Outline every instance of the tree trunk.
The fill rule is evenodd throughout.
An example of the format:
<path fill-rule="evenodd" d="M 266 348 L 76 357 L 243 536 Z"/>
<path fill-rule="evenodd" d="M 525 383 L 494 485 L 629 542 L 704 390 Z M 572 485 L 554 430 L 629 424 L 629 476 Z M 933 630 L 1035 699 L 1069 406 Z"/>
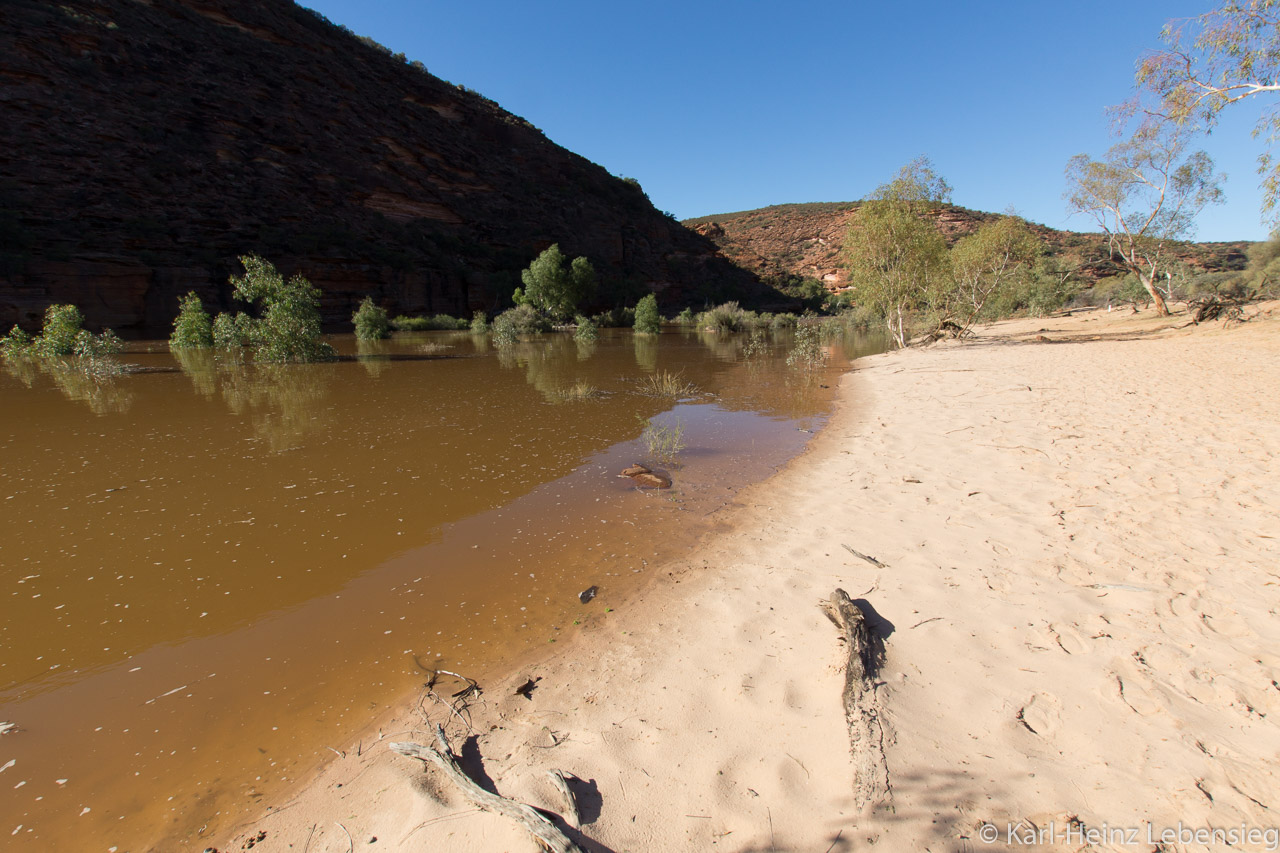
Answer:
<path fill-rule="evenodd" d="M 1140 281 L 1151 297 L 1157 314 L 1161 316 L 1168 316 L 1170 313 L 1163 297 L 1160 293 L 1154 282 L 1155 277 L 1154 273 L 1149 276 L 1139 274 Z"/>

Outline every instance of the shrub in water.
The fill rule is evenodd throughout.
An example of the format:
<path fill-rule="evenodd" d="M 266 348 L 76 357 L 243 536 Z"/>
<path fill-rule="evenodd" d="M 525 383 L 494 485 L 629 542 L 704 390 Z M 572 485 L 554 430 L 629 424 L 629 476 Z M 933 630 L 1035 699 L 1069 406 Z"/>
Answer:
<path fill-rule="evenodd" d="M 46 311 L 41 335 L 32 343 L 37 354 L 45 356 L 68 356 L 74 354 L 77 337 L 82 330 L 83 316 L 75 304 L 49 305 Z"/>
<path fill-rule="evenodd" d="M 589 318 L 579 315 L 576 319 L 576 327 L 574 335 L 575 339 L 581 341 L 594 341 L 598 339 L 599 335 L 599 329 L 595 322 Z"/>
<path fill-rule="evenodd" d="M 661 317 L 658 310 L 655 294 L 650 293 L 638 302 L 635 311 L 635 318 L 634 329 L 637 334 L 658 334 L 661 330 Z"/>
<path fill-rule="evenodd" d="M 0 340 L 0 354 L 7 358 L 19 357 L 29 354 L 33 343 L 32 337 L 19 326 L 14 325 L 8 334 Z"/>
<path fill-rule="evenodd" d="M 481 311 L 475 311 L 470 324 L 470 332 L 475 335 L 486 334 L 489 330 L 489 324 L 485 312 Z"/>
<path fill-rule="evenodd" d="M 246 270 L 245 276 L 231 276 L 235 298 L 258 305 L 262 316 L 250 324 L 249 337 L 256 360 L 264 362 L 312 362 L 333 360 L 337 356 L 331 346 L 322 340 L 319 307 L 320 291 L 301 275 L 296 275 L 286 281 L 268 261 L 256 256 L 245 256 L 240 259 Z"/>
<path fill-rule="evenodd" d="M 366 296 L 352 316 L 356 339 L 363 341 L 379 340 L 390 336 L 390 323 L 385 309 L 375 305 L 371 297 Z"/>
<path fill-rule="evenodd" d="M 180 311 L 174 322 L 173 331 L 170 338 L 170 349 L 199 349 L 212 347 L 214 342 L 211 318 L 205 310 L 195 291 L 191 291 L 180 300 Z"/>

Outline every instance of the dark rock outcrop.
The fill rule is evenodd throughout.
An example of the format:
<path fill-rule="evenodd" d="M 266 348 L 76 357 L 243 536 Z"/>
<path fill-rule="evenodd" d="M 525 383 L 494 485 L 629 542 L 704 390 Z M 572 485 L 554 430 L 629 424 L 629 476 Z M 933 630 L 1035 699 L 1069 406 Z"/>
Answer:
<path fill-rule="evenodd" d="M 722 258 L 713 243 L 656 210 L 639 188 L 551 142 L 528 122 L 287 0 L 69 0 L 65 4 L 6 0 L 0 19 L 0 328 L 17 321 L 32 327 L 50 302 L 75 302 L 92 325 L 165 334 L 181 294 L 194 288 L 213 309 L 231 307 L 227 275 L 239 271 L 237 256 L 252 252 L 271 259 L 284 273 L 302 272 L 322 289 L 325 322 L 345 326 L 358 300 L 370 294 L 393 313 L 452 313 L 498 308 L 518 283 L 519 271 L 554 241 L 570 256 L 588 255 L 602 276 L 598 307 L 610 307 L 655 290 L 665 310 L 727 297 L 757 302 L 769 294 L 754 277 Z"/>

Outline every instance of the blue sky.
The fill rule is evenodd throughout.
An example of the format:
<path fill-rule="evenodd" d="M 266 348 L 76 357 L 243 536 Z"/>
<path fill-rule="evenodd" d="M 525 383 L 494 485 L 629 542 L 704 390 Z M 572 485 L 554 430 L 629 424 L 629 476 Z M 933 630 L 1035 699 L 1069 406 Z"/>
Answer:
<path fill-rule="evenodd" d="M 1157 47 L 1160 28 L 1169 17 L 1197 15 L 1213 7 L 1176 0 L 1054 3 L 1022 2 L 908 2 L 894 5 L 816 0 L 719 2 L 652 0 L 646 3 L 363 0 L 314 0 L 303 4 L 424 64 L 434 75 L 477 90 L 536 125 L 556 142 L 620 175 L 638 178 L 657 207 L 683 218 L 791 202 L 852 200 L 863 197 L 913 157 L 926 153 L 953 187 L 955 203 L 992 212 L 1012 208 L 1031 220 L 1074 230 L 1092 230 L 1089 220 L 1067 215 L 1062 174 L 1068 158 L 1082 152 L 1100 157 L 1113 142 L 1104 108 L 1129 96 L 1134 63 L 1143 50 Z M 1202 213 L 1196 237 L 1203 240 L 1265 239 L 1255 162 L 1262 143 L 1249 136 L 1255 112 L 1243 104 L 1202 145 L 1228 177 L 1225 204 Z"/>

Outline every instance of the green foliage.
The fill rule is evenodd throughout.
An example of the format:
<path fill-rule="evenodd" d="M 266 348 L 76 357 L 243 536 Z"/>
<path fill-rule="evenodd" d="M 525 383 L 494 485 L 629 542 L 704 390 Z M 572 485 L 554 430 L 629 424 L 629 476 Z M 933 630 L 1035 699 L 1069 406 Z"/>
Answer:
<path fill-rule="evenodd" d="M 53 304 L 46 309 L 41 335 L 33 343 L 34 351 L 41 356 L 69 356 L 75 353 L 76 341 L 82 329 L 83 316 L 75 305 L 65 304 Z"/>
<path fill-rule="evenodd" d="M 100 359 L 118 354 L 123 348 L 123 342 L 112 330 L 106 329 L 99 336 L 82 329 L 77 333 L 73 351 L 76 356 L 87 359 Z"/>
<path fill-rule="evenodd" d="M 538 256 L 522 274 L 523 292 L 518 291 L 521 299 L 526 300 L 534 307 L 557 319 L 563 319 L 572 315 L 579 304 L 593 295 L 596 289 L 596 276 L 593 266 L 585 257 L 578 257 L 566 265 L 567 260 L 560 250 L 558 244 L 554 244 Z"/>
<path fill-rule="evenodd" d="M 676 323 L 687 326 L 693 324 L 694 320 L 694 314 L 691 308 L 687 307 L 680 311 L 678 315 L 676 315 L 675 320 Z"/>
<path fill-rule="evenodd" d="M 391 332 L 390 323 L 385 309 L 375 305 L 371 297 L 366 296 L 352 316 L 356 339 L 362 341 L 369 341 L 382 339 L 390 337 Z"/>
<path fill-rule="evenodd" d="M 650 292 L 636 304 L 634 329 L 637 334 L 658 334 L 661 330 L 661 317 L 658 310 L 656 296 Z"/>
<path fill-rule="evenodd" d="M 390 320 L 390 326 L 397 331 L 419 332 L 440 330 L 449 331 L 468 329 L 470 325 L 468 321 L 462 318 L 457 318 L 444 314 L 439 314 L 429 317 L 412 317 L 405 315 L 398 315 Z"/>
<path fill-rule="evenodd" d="M 273 363 L 329 361 L 337 357 L 333 348 L 322 340 L 319 307 L 320 291 L 301 275 L 296 275 L 286 281 L 268 261 L 256 256 L 245 256 L 240 259 L 246 270 L 245 276 L 231 276 L 235 298 L 258 306 L 262 316 L 251 323 L 248 336 L 256 361 Z"/>
<path fill-rule="evenodd" d="M 32 337 L 19 326 L 14 325 L 6 336 L 0 339 L 0 355 L 6 358 L 12 358 L 24 356 L 30 354 L 33 343 Z"/>
<path fill-rule="evenodd" d="M 906 344 L 906 315 L 939 299 L 949 285 L 950 271 L 945 240 L 932 222 L 920 216 L 927 204 L 943 200 L 949 195 L 949 186 L 933 172 L 926 159 L 907 164 L 894 180 L 878 189 L 871 200 L 861 206 L 853 218 L 844 246 L 854 301 L 883 318 L 898 347 Z"/>
<path fill-rule="evenodd" d="M 170 343 L 171 349 L 199 349 L 212 347 L 214 343 L 211 319 L 194 290 L 180 299 L 180 311 L 174 322 Z"/>
<path fill-rule="evenodd" d="M 513 344 L 523 335 L 538 334 L 552 330 L 550 322 L 530 304 L 526 303 L 503 312 L 492 322 L 492 332 L 494 343 L 501 345 Z"/>
<path fill-rule="evenodd" d="M 1259 94 L 1265 100 L 1274 95 L 1280 70 L 1280 18 L 1274 0 L 1226 0 L 1219 8 L 1194 18 L 1168 22 L 1161 35 L 1167 47 L 1140 58 L 1135 76 L 1140 91 L 1155 98 L 1156 104 L 1143 104 L 1136 99 L 1122 109 L 1122 114 L 1141 110 L 1152 121 L 1211 131 L 1217 124 L 1221 112 L 1232 104 Z M 1280 166 L 1269 149 L 1258 158 L 1259 174 L 1263 176 L 1263 213 L 1273 219 L 1280 215 Z M 1280 133 L 1280 115 L 1272 105 L 1260 111 L 1252 134 L 1272 144 Z"/>
<path fill-rule="evenodd" d="M 574 334 L 574 338 L 579 341 L 594 341 L 598 339 L 599 335 L 599 328 L 594 321 L 589 318 L 579 315 L 576 319 L 576 328 Z"/>
<path fill-rule="evenodd" d="M 683 422 L 675 418 L 672 424 L 668 425 L 651 419 L 641 419 L 645 426 L 640 437 L 645 444 L 651 458 L 668 465 L 673 464 L 679 454 L 685 447 Z"/>
<path fill-rule="evenodd" d="M 591 319 L 600 327 L 605 328 L 625 328 L 634 326 L 635 316 L 635 309 L 628 307 L 617 307 L 596 315 Z"/>
<path fill-rule="evenodd" d="M 480 335 L 487 334 L 489 330 L 489 324 L 485 312 L 477 310 L 474 314 L 469 326 L 470 332 L 474 335 Z"/>
<path fill-rule="evenodd" d="M 952 320 L 962 333 L 968 330 L 988 305 L 1014 302 L 1019 291 L 1029 295 L 1035 276 L 1035 267 L 1043 249 L 1041 242 L 1018 216 L 1006 216 L 985 223 L 974 233 L 959 240 L 951 251 L 952 286 L 943 293 L 944 299 L 937 307 L 944 320 Z"/>
<path fill-rule="evenodd" d="M 786 359 L 788 366 L 811 370 L 822 366 L 826 362 L 827 354 L 822 346 L 823 328 L 817 323 L 811 322 L 799 326 L 796 332 L 793 346 Z"/>
<path fill-rule="evenodd" d="M 253 320 L 241 312 L 234 315 L 221 311 L 213 320 L 211 331 L 214 347 L 221 350 L 238 350 L 249 343 L 248 337 Z"/>
<path fill-rule="evenodd" d="M 1190 236 L 1196 216 L 1206 205 L 1221 203 L 1223 196 L 1220 186 L 1225 177 L 1214 172 L 1213 162 L 1204 151 L 1187 152 L 1187 130 L 1173 125 L 1140 126 L 1129 139 L 1112 146 L 1103 160 L 1095 160 L 1082 153 L 1072 158 L 1066 168 L 1068 206 L 1074 211 L 1088 214 L 1109 238 L 1108 247 L 1121 264 L 1139 279 L 1160 314 L 1168 314 L 1158 284 L 1165 274 L 1167 243 Z"/>

